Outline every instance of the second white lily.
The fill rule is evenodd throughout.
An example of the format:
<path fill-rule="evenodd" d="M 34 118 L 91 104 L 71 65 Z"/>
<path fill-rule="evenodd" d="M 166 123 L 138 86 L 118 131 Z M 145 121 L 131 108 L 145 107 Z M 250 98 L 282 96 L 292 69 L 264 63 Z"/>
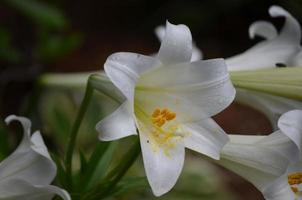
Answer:
<path fill-rule="evenodd" d="M 238 174 L 252 183 L 262 192 L 266 200 L 295 200 L 301 198 L 302 174 L 302 156 L 301 152 L 302 136 L 302 128 L 301 124 L 302 120 L 302 110 L 293 110 L 282 115 L 278 122 L 279 130 L 268 136 L 252 136 L 230 135 L 230 141 L 223 149 L 221 159 L 218 163 L 230 170 Z"/>

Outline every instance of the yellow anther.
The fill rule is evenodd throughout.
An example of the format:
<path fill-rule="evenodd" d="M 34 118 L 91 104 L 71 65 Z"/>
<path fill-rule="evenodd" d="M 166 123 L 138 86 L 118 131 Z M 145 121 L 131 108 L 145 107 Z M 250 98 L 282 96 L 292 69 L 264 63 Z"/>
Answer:
<path fill-rule="evenodd" d="M 155 118 L 159 116 L 161 112 L 159 108 L 155 109 L 152 115 L 153 118 Z"/>
<path fill-rule="evenodd" d="M 166 108 L 162 109 L 162 110 L 158 108 L 157 108 L 153 111 L 152 115 L 152 119 L 151 119 L 153 124 L 159 127 L 163 126 L 167 121 L 170 121 L 176 118 L 176 113 L 170 111 Z"/>
<path fill-rule="evenodd" d="M 164 116 L 169 113 L 169 110 L 165 108 L 165 109 L 162 110 L 160 114 Z"/>
<path fill-rule="evenodd" d="M 157 123 L 158 126 L 160 127 L 164 125 L 166 121 L 164 118 L 160 118 L 160 119 Z"/>
<path fill-rule="evenodd" d="M 291 188 L 294 193 L 298 193 L 299 191 L 297 187 L 291 187 Z"/>
<path fill-rule="evenodd" d="M 176 117 L 176 113 L 173 112 L 169 112 L 166 116 L 166 120 L 170 121 L 171 120 L 175 119 Z"/>
<path fill-rule="evenodd" d="M 156 124 L 160 121 L 161 117 L 156 117 L 158 118 L 152 118 L 152 123 L 155 124 Z"/>
<path fill-rule="evenodd" d="M 289 185 L 298 185 L 302 183 L 302 173 L 300 172 L 296 172 L 298 173 L 293 173 L 288 175 L 288 181 Z"/>

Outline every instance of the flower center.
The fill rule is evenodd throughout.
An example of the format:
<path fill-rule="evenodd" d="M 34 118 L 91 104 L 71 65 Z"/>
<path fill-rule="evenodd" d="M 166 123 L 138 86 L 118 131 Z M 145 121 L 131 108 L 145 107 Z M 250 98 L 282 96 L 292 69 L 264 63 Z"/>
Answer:
<path fill-rule="evenodd" d="M 289 174 L 288 177 L 288 182 L 291 187 L 291 188 L 294 193 L 299 194 L 301 191 L 300 192 L 297 186 L 302 183 L 302 174 L 301 172 L 297 172 L 295 173 Z"/>
<path fill-rule="evenodd" d="M 182 137 L 178 135 L 177 136 L 176 132 L 179 126 L 175 123 L 170 124 L 172 123 L 171 122 L 176 119 L 176 113 L 171 111 L 167 108 L 159 109 L 161 108 L 156 108 L 153 112 L 150 119 L 153 126 L 151 130 L 151 140 L 157 144 L 156 146 L 160 147 L 168 157 L 170 154 L 170 149 L 174 148 L 176 144 L 176 140 L 177 140 Z M 153 150 L 157 151 L 156 148 Z"/>
<path fill-rule="evenodd" d="M 152 123 L 157 126 L 160 127 L 161 127 L 168 121 L 170 121 L 176 118 L 176 113 L 172 112 L 168 109 L 167 108 L 160 110 L 162 109 L 156 108 L 158 109 L 155 109 L 152 115 Z"/>

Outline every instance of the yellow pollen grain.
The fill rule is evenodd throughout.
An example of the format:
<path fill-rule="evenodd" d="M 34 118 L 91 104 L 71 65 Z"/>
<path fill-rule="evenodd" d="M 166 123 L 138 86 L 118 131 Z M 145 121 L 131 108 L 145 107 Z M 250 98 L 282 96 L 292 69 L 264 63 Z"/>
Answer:
<path fill-rule="evenodd" d="M 152 115 L 153 118 L 155 118 L 159 116 L 161 112 L 159 108 L 155 109 Z"/>
<path fill-rule="evenodd" d="M 163 126 L 167 121 L 170 121 L 176 118 L 176 113 L 170 111 L 169 109 L 165 108 L 161 110 L 162 109 L 157 108 L 153 111 L 152 115 L 152 119 L 151 120 L 153 124 L 159 127 Z"/>
<path fill-rule="evenodd" d="M 300 172 L 296 172 L 298 173 L 293 173 L 288 175 L 288 181 L 289 185 L 298 185 L 302 183 L 302 173 Z M 293 191 L 295 190 L 293 188 L 295 187 L 292 187 Z"/>
<path fill-rule="evenodd" d="M 299 191 L 297 187 L 291 187 L 291 188 L 294 193 L 298 193 Z"/>
<path fill-rule="evenodd" d="M 166 116 L 166 120 L 170 121 L 171 120 L 175 119 L 176 117 L 176 113 L 172 112 L 168 113 Z"/>

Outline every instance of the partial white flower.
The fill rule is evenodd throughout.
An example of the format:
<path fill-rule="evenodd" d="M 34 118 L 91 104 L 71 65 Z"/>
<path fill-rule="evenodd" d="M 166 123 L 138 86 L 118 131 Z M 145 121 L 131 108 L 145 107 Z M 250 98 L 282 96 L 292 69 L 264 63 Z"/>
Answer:
<path fill-rule="evenodd" d="M 148 180 L 155 195 L 159 196 L 169 191 L 175 184 L 183 167 L 185 147 L 207 155 L 215 159 L 219 158 L 221 149 L 229 139 L 224 132 L 210 117 L 225 109 L 234 99 L 235 91 L 230 81 L 226 66 L 223 59 L 190 62 L 192 54 L 192 40 L 190 31 L 186 25 L 174 25 L 167 22 L 165 35 L 158 54 L 154 57 L 131 53 L 115 53 L 108 58 L 105 64 L 105 72 L 114 84 L 124 95 L 121 106 L 109 116 L 101 121 L 96 126 L 101 140 L 113 140 L 132 135 L 136 135 L 138 129 L 145 168 Z"/>
<path fill-rule="evenodd" d="M 302 135 L 302 110 L 293 110 L 282 115 L 278 122 L 279 130 L 268 136 L 254 136 L 230 135 L 230 142 L 226 144 L 222 151 L 221 159 L 218 163 L 232 171 L 238 174 L 252 183 L 259 189 L 267 200 L 294 200 L 302 197 L 302 189 L 302 159 L 301 149 Z"/>
<path fill-rule="evenodd" d="M 301 50 L 300 41 L 301 43 L 301 31 L 300 26 L 296 19 L 292 15 L 282 8 L 278 6 L 271 6 L 269 10 L 269 14 L 273 17 L 285 17 L 285 23 L 282 29 L 278 35 L 276 28 L 269 22 L 263 21 L 259 21 L 255 22 L 250 26 L 249 33 L 250 37 L 253 38 L 257 35 L 263 37 L 265 41 L 260 42 L 251 48 L 241 54 L 235 56 L 230 58 L 226 59 L 227 66 L 230 71 L 243 70 L 254 70 L 268 68 L 273 68 L 279 65 L 283 65 L 290 66 L 298 59 L 297 56 Z"/>
<path fill-rule="evenodd" d="M 197 47 L 194 41 L 192 41 L 192 54 L 191 61 L 196 61 L 201 60 L 203 59 L 203 55 L 201 50 Z M 161 43 L 164 38 L 165 34 L 165 27 L 163 26 L 159 26 L 155 28 L 155 33 L 157 37 L 160 41 Z"/>
<path fill-rule="evenodd" d="M 64 190 L 55 186 L 50 185 L 56 174 L 56 165 L 51 159 L 40 133 L 37 131 L 31 137 L 31 123 L 27 118 L 11 115 L 6 118 L 6 123 L 9 123 L 14 120 L 18 121 L 22 124 L 24 131 L 23 139 L 16 150 L 7 158 L 0 163 L 0 199 L 5 200 L 50 200 L 57 194 L 65 200 L 70 200 L 69 194 Z"/>

